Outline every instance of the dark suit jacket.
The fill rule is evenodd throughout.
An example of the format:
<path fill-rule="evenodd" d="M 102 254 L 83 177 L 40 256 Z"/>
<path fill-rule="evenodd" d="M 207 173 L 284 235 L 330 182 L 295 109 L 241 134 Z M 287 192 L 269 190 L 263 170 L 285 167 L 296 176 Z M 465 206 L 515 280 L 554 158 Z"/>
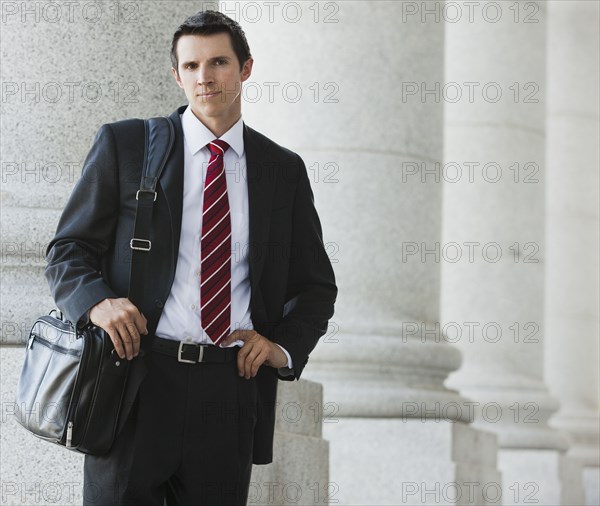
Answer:
<path fill-rule="evenodd" d="M 323 245 L 321 229 L 304 163 L 298 155 L 280 146 L 249 127 L 244 126 L 249 202 L 249 260 L 251 284 L 251 318 L 256 331 L 289 350 L 294 366 L 294 375 L 280 379 L 299 378 L 311 352 L 326 330 L 333 311 L 337 291 L 333 271 Z M 57 305 L 71 322 L 86 323 L 88 310 L 104 298 L 127 297 L 131 250 L 128 243 L 132 237 L 136 205 L 135 194 L 139 187 L 144 154 L 144 131 L 142 119 L 131 119 L 103 125 L 99 130 L 84 165 L 84 170 L 62 214 L 55 237 L 48 246 L 46 276 Z M 151 232 L 152 248 L 148 254 L 144 296 L 139 308 L 147 318 L 150 335 L 154 333 L 173 282 L 179 246 L 183 195 L 183 133 L 179 115 L 186 109 L 184 105 L 171 115 L 175 128 L 175 146 L 159 182 Z M 254 442 L 254 463 L 271 463 L 278 372 L 264 365 L 258 372 L 259 409 Z M 144 369 L 143 356 L 133 359 L 132 366 Z"/>

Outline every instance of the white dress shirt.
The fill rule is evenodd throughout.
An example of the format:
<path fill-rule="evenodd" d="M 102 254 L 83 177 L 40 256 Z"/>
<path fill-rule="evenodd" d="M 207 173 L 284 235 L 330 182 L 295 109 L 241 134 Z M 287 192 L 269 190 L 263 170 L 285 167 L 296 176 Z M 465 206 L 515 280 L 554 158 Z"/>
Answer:
<path fill-rule="evenodd" d="M 181 233 L 174 281 L 156 330 L 156 335 L 161 338 L 200 344 L 213 344 L 202 327 L 200 308 L 200 253 L 204 183 L 211 152 L 206 146 L 215 139 L 214 134 L 196 117 L 189 106 L 181 116 L 184 139 L 184 171 Z M 230 146 L 224 156 L 224 161 L 230 210 L 232 255 L 231 260 L 231 315 L 230 330 L 253 329 L 250 310 L 251 291 L 248 258 L 249 230 L 249 211 L 243 131 L 243 122 L 241 118 L 219 138 Z M 292 368 L 291 358 L 287 350 L 280 346 L 288 358 L 287 368 Z M 239 340 L 230 345 L 243 345 L 243 341 Z"/>

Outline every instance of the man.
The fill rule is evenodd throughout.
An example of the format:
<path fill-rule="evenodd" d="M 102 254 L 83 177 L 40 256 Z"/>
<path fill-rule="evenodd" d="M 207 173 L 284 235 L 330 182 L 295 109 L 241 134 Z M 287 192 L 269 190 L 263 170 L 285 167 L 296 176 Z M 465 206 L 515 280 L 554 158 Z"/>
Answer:
<path fill-rule="evenodd" d="M 84 503 L 91 505 L 125 504 L 158 505 L 246 504 L 252 463 L 271 463 L 277 379 L 298 379 L 318 339 L 326 332 L 337 292 L 333 272 L 325 251 L 305 167 L 300 157 L 246 126 L 241 119 L 241 85 L 250 77 L 253 62 L 245 36 L 238 24 L 220 12 L 205 11 L 188 18 L 174 35 L 172 49 L 173 75 L 190 103 L 171 114 L 176 134 L 174 149 L 158 183 L 143 299 L 137 306 L 127 299 L 127 293 L 136 200 L 144 154 L 144 130 L 141 120 L 128 120 L 101 126 L 86 161 L 82 177 L 73 191 L 48 250 L 46 275 L 58 306 L 76 325 L 94 324 L 107 331 L 118 355 L 145 374 L 124 427 L 107 456 L 86 456 L 84 468 Z"/>

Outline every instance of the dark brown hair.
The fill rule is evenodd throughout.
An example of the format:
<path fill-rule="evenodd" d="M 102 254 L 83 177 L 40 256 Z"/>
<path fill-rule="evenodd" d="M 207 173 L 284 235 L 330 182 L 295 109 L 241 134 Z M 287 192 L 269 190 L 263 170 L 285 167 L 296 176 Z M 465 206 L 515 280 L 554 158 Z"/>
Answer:
<path fill-rule="evenodd" d="M 218 33 L 229 33 L 233 49 L 239 61 L 240 71 L 243 67 L 243 65 L 251 56 L 250 49 L 244 32 L 238 23 L 224 14 L 220 12 L 212 10 L 205 11 L 201 11 L 187 18 L 184 22 L 174 33 L 171 50 L 171 60 L 173 68 L 178 72 L 178 67 L 177 46 L 179 38 L 184 35 L 210 35 Z"/>

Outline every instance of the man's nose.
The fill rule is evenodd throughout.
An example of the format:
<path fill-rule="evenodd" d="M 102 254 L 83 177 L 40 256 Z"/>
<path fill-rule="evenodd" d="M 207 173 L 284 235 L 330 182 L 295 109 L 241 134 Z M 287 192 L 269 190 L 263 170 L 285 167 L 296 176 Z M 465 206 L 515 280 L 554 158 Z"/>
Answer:
<path fill-rule="evenodd" d="M 198 69 L 197 78 L 197 83 L 200 85 L 205 85 L 210 84 L 214 82 L 211 69 L 206 65 L 200 65 Z"/>

